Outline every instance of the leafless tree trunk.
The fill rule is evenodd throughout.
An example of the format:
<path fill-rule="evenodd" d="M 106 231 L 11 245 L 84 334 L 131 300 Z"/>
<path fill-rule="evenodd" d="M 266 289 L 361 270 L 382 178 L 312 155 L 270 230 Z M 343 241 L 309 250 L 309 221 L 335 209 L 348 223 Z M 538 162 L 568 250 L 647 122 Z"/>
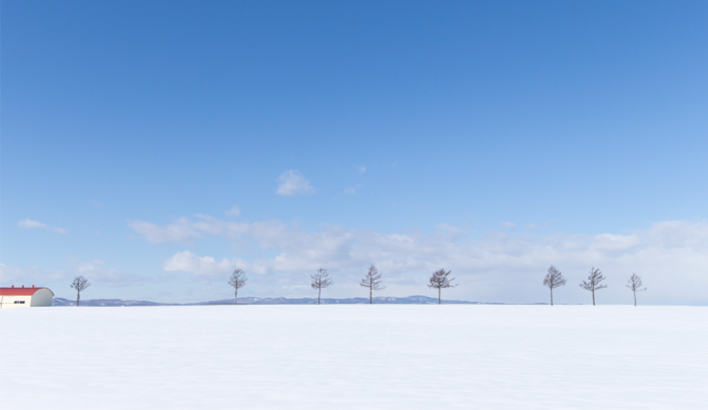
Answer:
<path fill-rule="evenodd" d="M 645 291 L 648 289 L 646 287 L 642 287 L 643 285 L 641 277 L 634 272 L 629 279 L 626 285 L 633 293 L 634 301 L 634 306 L 637 306 L 636 299 L 636 292 Z"/>
<path fill-rule="evenodd" d="M 235 288 L 235 295 L 234 304 L 237 305 L 237 294 L 239 289 L 245 286 L 247 279 L 245 272 L 241 268 L 237 268 L 234 272 L 230 274 L 228 284 Z"/>
<path fill-rule="evenodd" d="M 78 276 L 76 277 L 75 277 L 71 285 L 70 286 L 75 289 L 77 290 L 77 297 L 76 304 L 77 308 L 79 306 L 80 298 L 80 292 L 84 290 L 92 284 L 87 279 L 82 276 Z"/>
<path fill-rule="evenodd" d="M 592 296 L 593 306 L 595 306 L 595 291 L 602 289 L 607 287 L 607 285 L 602 285 L 601 282 L 606 279 L 602 274 L 600 270 L 593 267 L 589 272 L 588 280 L 582 282 L 579 286 L 584 289 L 592 292 Z"/>
<path fill-rule="evenodd" d="M 553 289 L 562 286 L 566 285 L 566 280 L 563 276 L 561 272 L 556 269 L 552 264 L 548 270 L 548 272 L 543 281 L 543 285 L 549 287 L 550 291 L 550 305 L 553 306 Z"/>
<path fill-rule="evenodd" d="M 441 289 L 444 288 L 456 287 L 459 284 L 451 284 L 456 278 L 449 278 L 451 271 L 445 271 L 444 269 L 440 269 L 432 274 L 429 280 L 429 284 L 427 286 L 430 288 L 434 288 L 438 290 L 438 304 L 441 304 Z"/>
<path fill-rule="evenodd" d="M 319 306 L 320 302 L 321 290 L 330 286 L 333 282 L 328 273 L 327 270 L 320 268 L 315 274 L 311 275 L 312 282 L 311 283 L 311 287 L 318 290 L 318 298 L 317 303 Z"/>
<path fill-rule="evenodd" d="M 372 264 L 369 269 L 365 276 L 361 281 L 360 286 L 368 288 L 370 292 L 370 304 L 374 303 L 373 302 L 373 290 L 381 290 L 385 289 L 385 286 L 381 286 L 382 280 L 382 275 L 378 273 L 377 268 Z"/>

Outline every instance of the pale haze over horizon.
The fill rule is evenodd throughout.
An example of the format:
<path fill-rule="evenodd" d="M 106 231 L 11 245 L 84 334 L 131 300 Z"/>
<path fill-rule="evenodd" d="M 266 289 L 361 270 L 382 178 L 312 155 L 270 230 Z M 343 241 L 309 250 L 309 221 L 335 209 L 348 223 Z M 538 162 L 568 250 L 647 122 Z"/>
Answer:
<path fill-rule="evenodd" d="M 48 286 L 57 297 L 74 298 L 70 280 L 82 274 L 92 282 L 81 299 L 112 298 L 194 303 L 234 296 L 226 278 L 236 268 L 244 269 L 249 278 L 239 297 L 317 297 L 308 277 L 319 268 L 327 268 L 335 284 L 321 293 L 324 298 L 369 297 L 359 283 L 371 263 L 377 265 L 387 287 L 374 296 L 438 295 L 425 286 L 432 271 L 450 269 L 460 286 L 442 291 L 444 299 L 512 303 L 548 302 L 543 276 L 554 264 L 569 282 L 553 292 L 557 304 L 591 303 L 590 294 L 578 286 L 593 266 L 603 270 L 608 288 L 596 292 L 598 304 L 631 304 L 632 294 L 624 285 L 633 272 L 641 275 L 648 290 L 637 295 L 640 304 L 708 305 L 708 2 L 602 1 L 497 2 L 343 1 L 339 2 L 35 1 L 4 0 L 1 12 L 0 286 Z"/>

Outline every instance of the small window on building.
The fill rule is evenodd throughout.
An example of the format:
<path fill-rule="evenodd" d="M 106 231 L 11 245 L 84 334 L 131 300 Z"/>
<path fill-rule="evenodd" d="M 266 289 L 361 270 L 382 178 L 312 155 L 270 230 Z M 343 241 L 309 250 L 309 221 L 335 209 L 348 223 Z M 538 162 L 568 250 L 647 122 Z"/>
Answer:
<path fill-rule="evenodd" d="M 16 304 L 25 304 L 25 301 L 23 300 L 17 300 L 13 302 Z"/>

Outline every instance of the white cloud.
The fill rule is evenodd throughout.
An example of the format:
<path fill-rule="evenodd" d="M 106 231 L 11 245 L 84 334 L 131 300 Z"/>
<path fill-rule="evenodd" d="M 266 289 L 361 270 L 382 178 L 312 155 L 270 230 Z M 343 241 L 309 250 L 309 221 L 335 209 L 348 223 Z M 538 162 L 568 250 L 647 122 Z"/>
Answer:
<path fill-rule="evenodd" d="M 505 221 L 500 224 L 503 228 L 510 229 L 516 228 L 516 224 L 512 222 L 508 221 Z"/>
<path fill-rule="evenodd" d="M 104 261 L 96 259 L 89 262 L 83 262 L 71 259 L 70 262 L 75 268 L 78 272 L 82 273 L 87 272 L 95 272 L 99 270 L 101 265 L 106 265 Z"/>
<path fill-rule="evenodd" d="M 31 219 L 26 219 L 18 222 L 18 226 L 25 229 L 45 229 L 49 228 L 49 226 L 38 221 L 30 220 Z"/>
<path fill-rule="evenodd" d="M 150 279 L 143 276 L 125 272 L 109 267 L 105 261 L 98 259 L 94 259 L 88 262 L 75 258 L 69 258 L 68 263 L 71 268 L 68 273 L 71 278 L 77 275 L 83 275 L 96 286 L 105 287 L 115 287 L 140 285 L 145 283 L 154 281 L 155 278 Z"/>
<path fill-rule="evenodd" d="M 232 208 L 226 211 L 225 212 L 227 216 L 237 217 L 240 216 L 240 208 L 237 206 L 233 206 Z"/>
<path fill-rule="evenodd" d="M 18 222 L 18 227 L 25 229 L 41 229 L 48 230 L 52 231 L 56 233 L 64 234 L 67 232 L 65 229 L 57 227 L 52 227 L 38 221 L 27 219 L 23 220 Z"/>
<path fill-rule="evenodd" d="M 170 242 L 189 243 L 191 239 L 200 237 L 200 234 L 191 227 L 192 223 L 185 218 L 180 218 L 174 223 L 164 226 L 160 226 L 147 222 L 138 220 L 129 222 L 128 226 L 137 233 L 144 235 L 147 241 L 153 243 L 163 243 Z"/>
<path fill-rule="evenodd" d="M 360 166 L 358 169 L 359 173 L 363 174 L 364 173 L 367 171 L 367 168 L 363 166 Z"/>
<path fill-rule="evenodd" d="M 283 287 L 302 280 L 300 276 L 324 266 L 340 277 L 337 282 L 341 285 L 351 282 L 354 290 L 359 276 L 370 263 L 375 263 L 385 275 L 390 294 L 408 295 L 425 292 L 425 282 L 429 273 L 441 268 L 452 269 L 462 285 L 449 293 L 465 299 L 510 302 L 532 302 L 545 301 L 546 297 L 541 281 L 545 270 L 552 264 L 561 269 L 568 279 L 569 286 L 559 291 L 559 303 L 585 303 L 587 295 L 577 285 L 591 266 L 600 267 L 606 274 L 610 288 L 602 291 L 603 302 L 621 303 L 626 299 L 625 280 L 633 271 L 642 275 L 651 291 L 642 296 L 655 303 L 708 303 L 708 298 L 702 290 L 708 287 L 708 223 L 666 222 L 656 223 L 648 229 L 630 234 L 566 235 L 562 234 L 530 235 L 519 233 L 490 232 L 480 238 L 472 238 L 462 229 L 448 225 L 441 225 L 436 233 L 388 233 L 329 226 L 318 232 L 304 230 L 276 221 L 238 223 L 212 218 L 193 220 L 181 218 L 179 224 L 194 237 L 210 235 L 228 239 L 243 259 L 217 259 L 207 256 L 197 256 L 186 250 L 175 255 L 164 265 L 166 271 L 184 271 L 203 276 L 222 274 L 238 266 L 256 273 L 284 275 L 280 283 Z"/>
<path fill-rule="evenodd" d="M 309 181 L 297 170 L 289 170 L 280 175 L 278 179 L 278 183 L 277 194 L 283 196 L 288 196 L 308 194 L 314 193 L 314 190 Z"/>
<path fill-rule="evenodd" d="M 228 260 L 224 259 L 218 262 L 215 258 L 207 256 L 200 257 L 189 251 L 183 251 L 174 255 L 165 262 L 164 266 L 164 270 L 168 272 L 187 272 L 199 276 L 211 276 L 226 275 L 238 267 L 244 265 L 237 259 Z"/>
<path fill-rule="evenodd" d="M 618 251 L 624 251 L 640 244 L 640 239 L 635 235 L 622 235 L 604 234 L 600 234 L 595 236 L 592 243 L 594 247 L 600 250 L 611 251 L 615 250 Z"/>

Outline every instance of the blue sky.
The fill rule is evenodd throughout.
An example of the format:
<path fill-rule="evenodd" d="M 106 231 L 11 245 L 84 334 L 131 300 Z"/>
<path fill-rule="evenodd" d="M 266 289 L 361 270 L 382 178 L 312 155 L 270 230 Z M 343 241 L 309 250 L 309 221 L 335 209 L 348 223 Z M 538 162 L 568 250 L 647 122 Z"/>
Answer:
<path fill-rule="evenodd" d="M 86 298 L 114 297 L 183 302 L 224 298 L 231 294 L 225 279 L 231 269 L 242 266 L 251 277 L 243 295 L 309 297 L 308 275 L 321 266 L 330 269 L 336 283 L 326 294 L 339 297 L 363 296 L 358 280 L 370 263 L 376 263 L 388 281 L 385 295 L 433 294 L 424 286 L 431 271 L 451 268 L 461 284 L 447 296 L 469 300 L 515 302 L 546 301 L 546 290 L 539 284 L 550 263 L 559 266 L 571 283 L 556 296 L 561 303 L 586 303 L 588 298 L 576 285 L 594 264 L 608 275 L 605 303 L 629 303 L 624 281 L 636 270 L 651 289 L 643 297 L 655 304 L 707 304 L 708 277 L 708 160 L 708 4 L 700 1 L 670 2 L 197 2 L 177 1 L 65 2 L 5 0 L 2 4 L 2 134 L 0 158 L 0 283 L 47 285 L 59 296 L 71 297 L 70 279 L 80 273 L 92 279 Z"/>

